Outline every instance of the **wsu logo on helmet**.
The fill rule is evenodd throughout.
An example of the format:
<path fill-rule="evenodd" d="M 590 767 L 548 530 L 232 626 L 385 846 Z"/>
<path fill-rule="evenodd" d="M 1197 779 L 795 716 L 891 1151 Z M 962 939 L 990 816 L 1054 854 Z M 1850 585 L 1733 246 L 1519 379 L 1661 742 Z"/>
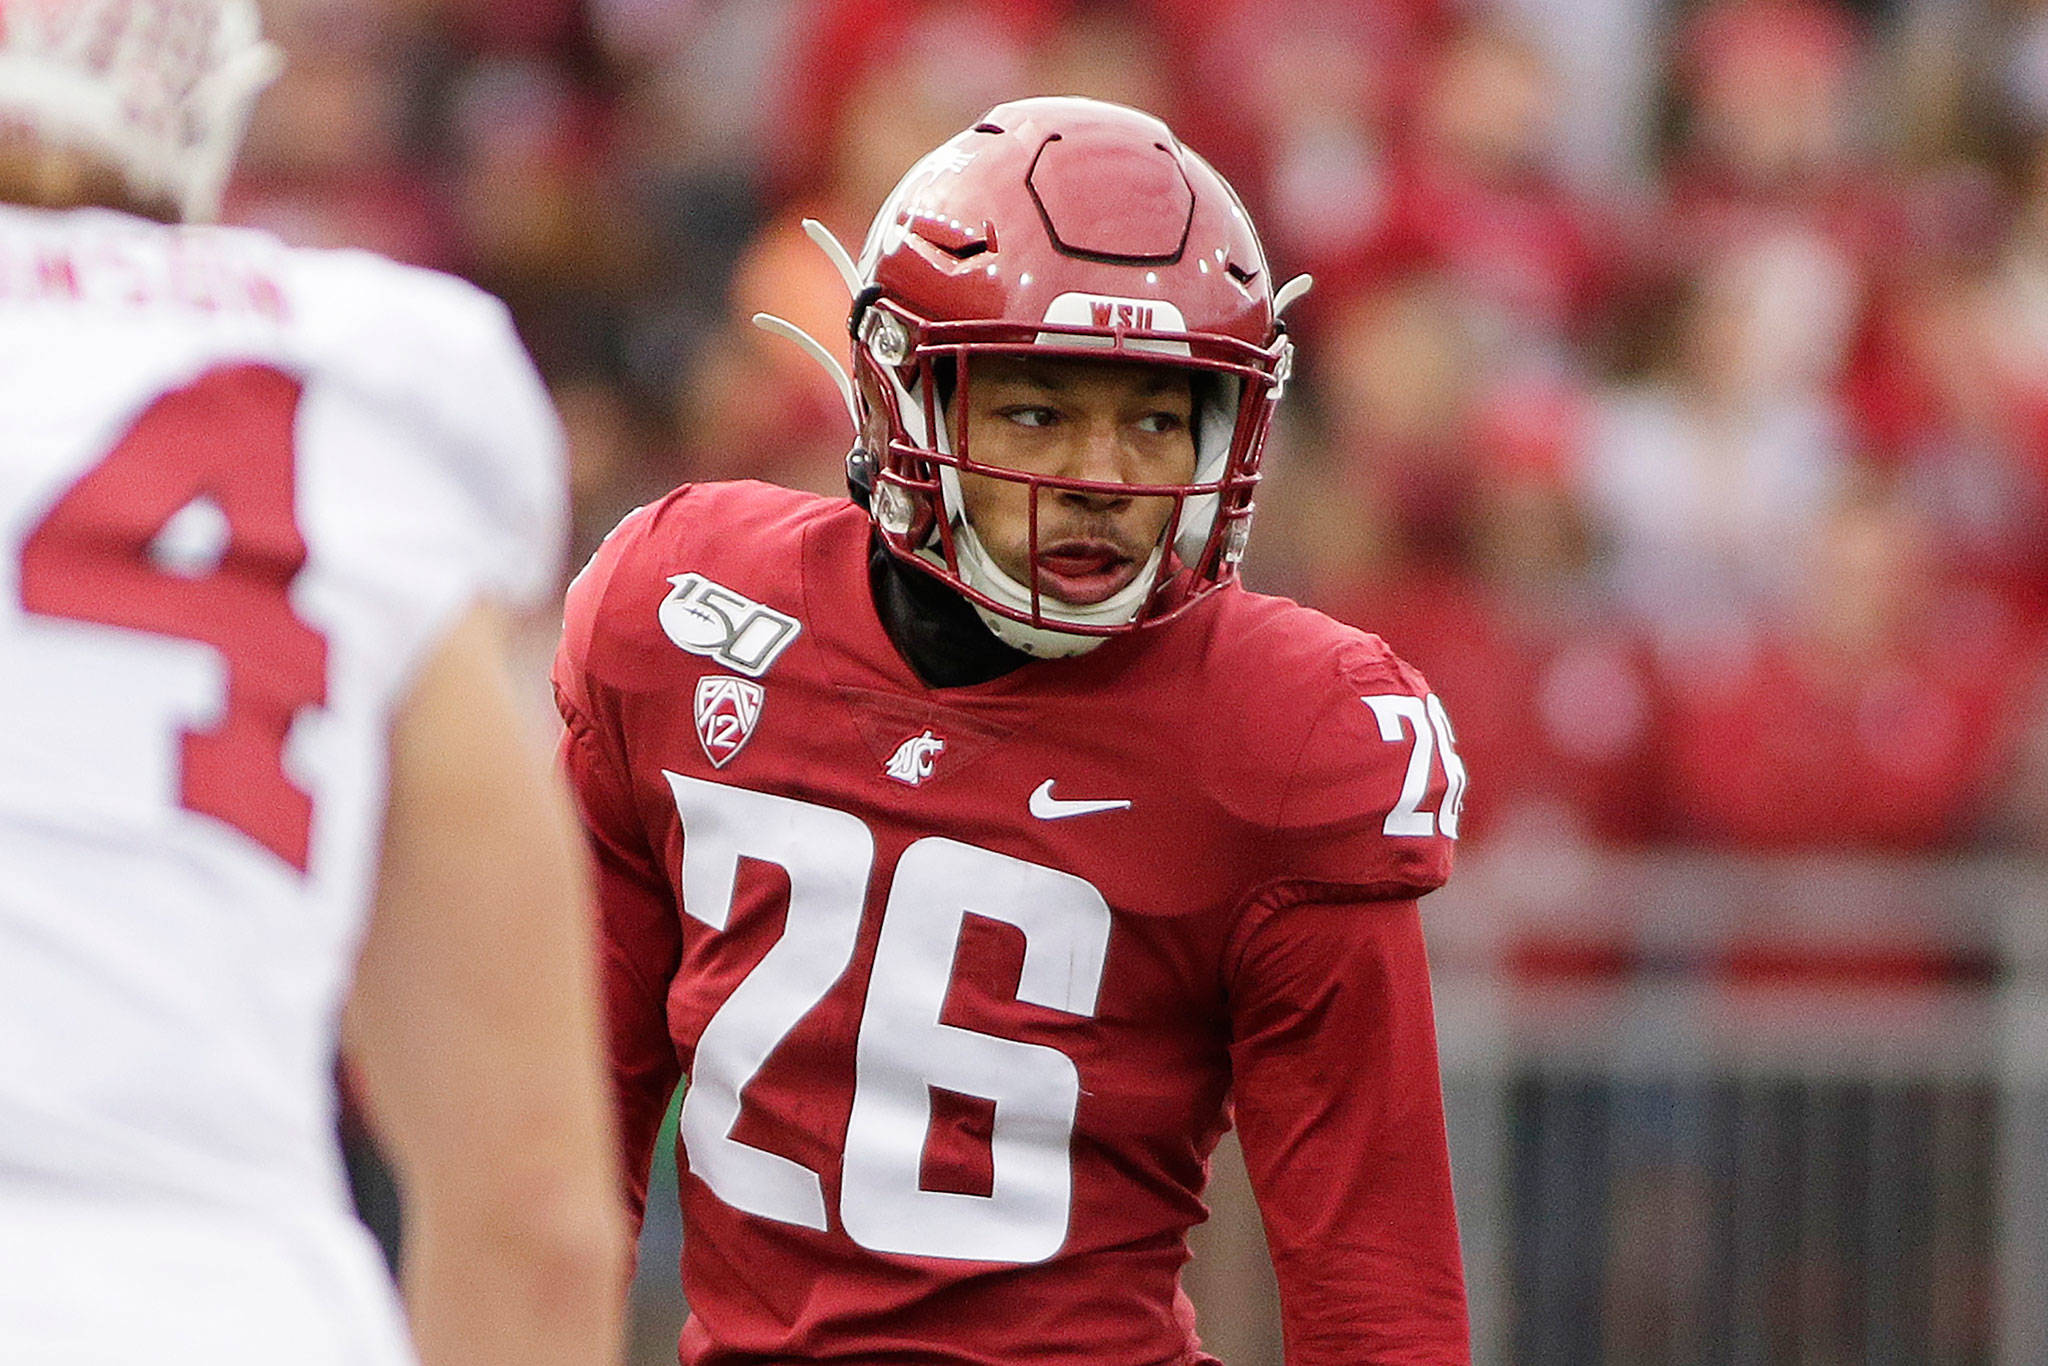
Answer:
<path fill-rule="evenodd" d="M 1043 320 L 1048 324 L 1143 332 L 1185 332 L 1188 328 L 1183 314 L 1173 302 L 1163 299 L 1138 299 L 1070 292 L 1057 296 L 1047 307 Z M 1162 337 L 1150 337 L 1124 341 L 1125 348 L 1183 357 L 1191 353 L 1187 343 Z M 1076 346 L 1111 347 L 1117 343 L 1115 337 L 1096 335 L 1059 335 L 1042 333 L 1038 340 Z"/>
<path fill-rule="evenodd" d="M 945 740 L 937 737 L 927 728 L 919 735 L 908 738 L 899 746 L 886 765 L 885 773 L 889 777 L 910 786 L 916 786 L 931 777 L 937 756 L 946 748 Z"/>
<path fill-rule="evenodd" d="M 695 694 L 695 722 L 701 745 L 714 767 L 722 768 L 744 747 L 758 724 L 765 697 L 763 686 L 752 681 L 727 675 L 706 675 L 699 680 Z"/>

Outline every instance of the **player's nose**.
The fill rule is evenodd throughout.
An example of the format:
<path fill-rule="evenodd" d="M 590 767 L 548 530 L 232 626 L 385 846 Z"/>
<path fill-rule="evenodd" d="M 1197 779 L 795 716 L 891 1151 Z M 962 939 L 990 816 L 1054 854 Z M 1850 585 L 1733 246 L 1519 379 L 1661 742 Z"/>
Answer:
<path fill-rule="evenodd" d="M 1073 424 L 1073 438 L 1068 444 L 1061 474 L 1068 478 L 1108 484 L 1129 483 L 1132 472 L 1118 423 L 1106 416 L 1092 416 L 1087 420 Z M 1131 501 L 1127 494 L 1069 490 L 1064 492 L 1066 497 L 1098 508 L 1121 506 Z"/>

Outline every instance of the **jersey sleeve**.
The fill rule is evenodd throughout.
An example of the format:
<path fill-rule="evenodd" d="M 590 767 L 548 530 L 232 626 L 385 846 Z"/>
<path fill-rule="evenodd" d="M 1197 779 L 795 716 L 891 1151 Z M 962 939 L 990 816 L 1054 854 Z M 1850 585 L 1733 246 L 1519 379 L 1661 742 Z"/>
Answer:
<path fill-rule="evenodd" d="M 1331 895 L 1327 888 L 1299 884 L 1271 889 L 1245 913 L 1229 954 L 1234 1109 L 1243 1152 L 1261 1211 L 1280 1288 L 1287 1366 L 1470 1366 L 1465 1294 L 1451 1185 L 1428 972 L 1417 906 L 1413 899 L 1367 902 Z"/>
<path fill-rule="evenodd" d="M 1265 870 L 1266 880 L 1325 884 L 1367 901 L 1418 897 L 1448 880 L 1466 777 L 1446 710 L 1419 673 L 1389 652 L 1378 638 L 1349 632 L 1322 668 L 1325 679 L 1285 783 L 1267 848 L 1273 860 Z"/>
<path fill-rule="evenodd" d="M 635 806 L 613 688 L 593 666 L 612 624 L 605 608 L 613 581 L 638 534 L 631 514 L 571 585 L 565 608 L 565 632 L 553 668 L 554 694 L 565 725 L 558 754 L 589 843 L 597 878 L 598 943 L 606 1012 L 610 1068 L 629 1204 L 636 1227 L 644 1211 L 655 1137 L 681 1073 L 667 1023 L 667 994 L 680 962 L 681 936 L 673 890 Z"/>
<path fill-rule="evenodd" d="M 468 389 L 467 424 L 450 442 L 449 459 L 454 480 L 473 509 L 479 589 L 484 594 L 524 608 L 542 606 L 558 588 L 567 535 L 566 440 L 550 396 L 515 331 L 509 312 L 497 299 L 478 294 L 472 335 L 456 339 L 473 360 L 458 371 Z"/>
<path fill-rule="evenodd" d="M 452 566 L 467 594 L 523 609 L 543 607 L 557 587 L 567 536 L 566 443 L 554 406 L 501 301 L 463 280 L 394 263 L 361 251 L 298 253 L 297 282 L 306 305 L 302 327 L 319 374 L 344 400 L 376 414 L 388 436 L 418 451 L 416 486 L 406 494 L 435 510 L 436 563 Z M 379 429 L 365 426 L 364 440 Z"/>

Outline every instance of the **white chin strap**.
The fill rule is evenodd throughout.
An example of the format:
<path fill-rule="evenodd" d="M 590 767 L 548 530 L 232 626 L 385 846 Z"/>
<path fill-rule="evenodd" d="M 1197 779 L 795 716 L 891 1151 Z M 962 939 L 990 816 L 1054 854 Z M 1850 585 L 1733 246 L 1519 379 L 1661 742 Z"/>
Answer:
<path fill-rule="evenodd" d="M 1085 605 L 1068 603 L 1041 593 L 1035 606 L 1044 626 L 1013 619 L 969 600 L 979 617 L 997 639 L 1037 658 L 1066 658 L 1086 653 L 1101 645 L 1107 637 L 1059 629 L 1058 622 L 1089 626 L 1122 626 L 1134 621 L 1152 589 L 1165 547 L 1158 545 L 1130 583 L 1101 602 Z M 941 491 L 951 523 L 959 576 L 969 587 L 1022 614 L 1034 612 L 1033 594 L 997 563 L 963 513 L 957 471 L 951 466 L 940 467 Z M 936 546 L 928 546 L 918 553 L 935 565 L 943 566 L 943 557 Z"/>

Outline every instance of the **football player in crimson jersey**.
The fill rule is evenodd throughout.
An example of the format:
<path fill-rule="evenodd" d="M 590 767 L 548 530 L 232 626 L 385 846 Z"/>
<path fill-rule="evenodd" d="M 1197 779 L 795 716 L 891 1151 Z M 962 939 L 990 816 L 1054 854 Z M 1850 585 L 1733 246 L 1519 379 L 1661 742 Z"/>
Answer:
<path fill-rule="evenodd" d="M 211 212 L 254 98 L 275 66 L 250 0 L 0 0 L 0 612 L 0 1198 L 0 1362 L 189 1366 L 563 1366 L 614 1360 L 626 1250 L 603 1077 L 582 854 L 566 794 L 531 745 L 499 660 L 497 609 L 549 595 L 564 521 L 560 431 L 501 305 L 466 285 L 359 253 L 294 251 L 262 233 L 178 224 Z M 344 1007 L 346 1048 L 405 1190 L 407 1328 L 377 1250 L 351 1212 L 334 1141 L 334 1056 Z"/>
<path fill-rule="evenodd" d="M 643 1204 L 656 1127 L 680 1079 L 686 1366 L 798 1362 L 1204 1364 L 1181 1274 L 1214 1143 L 1235 1122 L 1270 1237 L 1292 1366 L 1467 1362 L 1465 1306 L 1417 898 L 1446 879 L 1464 778 L 1443 706 L 1383 642 L 1236 582 L 1266 430 L 1291 366 L 1277 293 L 1250 223 L 1227 185 L 1153 117 L 1084 99 L 1004 104 L 912 168 L 876 219 L 858 262 L 815 227 L 853 291 L 851 379 L 821 345 L 771 318 L 841 376 L 858 430 L 848 502 L 745 483 L 687 486 L 625 518 L 572 586 L 555 677 L 569 770 L 598 859 L 614 1080 L 633 1200 Z"/>

